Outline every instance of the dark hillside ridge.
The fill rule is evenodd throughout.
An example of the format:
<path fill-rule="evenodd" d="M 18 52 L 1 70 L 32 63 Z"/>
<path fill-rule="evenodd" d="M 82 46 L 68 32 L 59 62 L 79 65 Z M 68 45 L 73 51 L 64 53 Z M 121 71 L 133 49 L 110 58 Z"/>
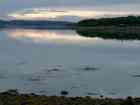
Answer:
<path fill-rule="evenodd" d="M 140 26 L 140 16 L 129 16 L 127 17 L 122 17 L 108 18 L 93 19 L 91 19 L 83 20 L 77 23 L 79 24 L 76 25 L 81 26 Z"/>
<path fill-rule="evenodd" d="M 0 20 L 0 28 L 23 28 L 27 29 L 25 28 L 30 29 L 73 29 L 75 25 L 75 23 L 63 21 L 53 21 L 39 20 L 12 20 L 8 21 Z"/>

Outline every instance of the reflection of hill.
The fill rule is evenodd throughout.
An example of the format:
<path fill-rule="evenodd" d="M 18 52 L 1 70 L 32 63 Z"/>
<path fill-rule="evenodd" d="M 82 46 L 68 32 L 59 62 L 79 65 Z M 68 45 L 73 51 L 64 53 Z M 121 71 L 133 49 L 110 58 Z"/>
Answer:
<path fill-rule="evenodd" d="M 72 29 L 74 27 L 74 23 L 62 21 L 53 21 L 39 20 L 16 20 L 6 21 L 0 20 L 0 28 L 19 28 L 34 29 Z"/>
<path fill-rule="evenodd" d="M 96 27 L 81 27 L 76 29 L 78 30 L 76 30 L 78 34 L 82 35 L 80 36 L 91 37 L 99 37 L 105 39 L 110 39 L 125 40 L 140 40 L 140 28 L 138 25 L 137 27 L 133 26 L 129 27 L 131 26 L 126 27 L 122 27 L 108 26 L 108 27 L 106 26 L 102 27 L 104 26 L 100 27 L 102 26 L 98 27 L 100 26 Z"/>

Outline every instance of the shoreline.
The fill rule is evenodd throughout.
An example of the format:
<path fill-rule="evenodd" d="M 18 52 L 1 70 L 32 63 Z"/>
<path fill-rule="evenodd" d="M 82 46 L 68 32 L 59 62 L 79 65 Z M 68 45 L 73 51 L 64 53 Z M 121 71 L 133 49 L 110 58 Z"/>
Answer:
<path fill-rule="evenodd" d="M 38 95 L 32 93 L 30 94 L 21 94 L 16 90 L 8 90 L 10 91 L 2 92 L 0 94 L 0 105 L 140 105 L 140 98 L 135 97 L 137 98 L 128 97 L 124 99 L 118 98 L 115 99 L 111 98 L 104 98 L 103 96 L 99 98 L 95 98 L 87 96 L 85 97 L 74 97 L 58 96 L 54 96 Z"/>

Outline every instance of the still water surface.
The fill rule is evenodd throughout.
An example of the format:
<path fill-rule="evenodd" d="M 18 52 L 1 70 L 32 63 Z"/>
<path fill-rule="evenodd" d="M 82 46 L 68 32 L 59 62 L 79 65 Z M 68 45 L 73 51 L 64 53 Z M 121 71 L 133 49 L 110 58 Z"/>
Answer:
<path fill-rule="evenodd" d="M 69 96 L 85 96 L 89 95 L 94 96 L 98 96 L 103 95 L 111 97 L 123 97 L 131 95 L 134 96 L 140 96 L 140 41 L 130 41 L 108 40 L 104 40 L 100 38 L 88 38 L 80 36 L 73 30 L 34 30 L 17 29 L 13 30 L 1 30 L 0 33 L 0 91 L 11 89 L 17 89 L 21 92 L 41 94 L 50 95 L 62 95 L 59 93 L 63 90 L 69 91 Z"/>

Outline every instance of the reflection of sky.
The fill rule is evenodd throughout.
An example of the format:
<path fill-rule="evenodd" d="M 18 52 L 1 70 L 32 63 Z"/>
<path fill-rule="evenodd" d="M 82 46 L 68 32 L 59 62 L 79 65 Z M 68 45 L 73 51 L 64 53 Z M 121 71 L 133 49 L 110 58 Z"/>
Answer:
<path fill-rule="evenodd" d="M 37 43 L 46 43 L 51 42 L 59 44 L 60 42 L 60 44 L 63 43 L 61 44 L 66 43 L 64 44 L 69 43 L 76 43 L 74 44 L 84 42 L 89 43 L 93 43 L 98 40 L 98 41 L 102 39 L 96 38 L 88 38 L 80 36 L 74 31 L 70 30 L 32 30 L 20 29 L 16 29 L 14 30 L 7 30 L 9 37 L 13 38 L 14 39 L 20 40 L 29 41 Z"/>

